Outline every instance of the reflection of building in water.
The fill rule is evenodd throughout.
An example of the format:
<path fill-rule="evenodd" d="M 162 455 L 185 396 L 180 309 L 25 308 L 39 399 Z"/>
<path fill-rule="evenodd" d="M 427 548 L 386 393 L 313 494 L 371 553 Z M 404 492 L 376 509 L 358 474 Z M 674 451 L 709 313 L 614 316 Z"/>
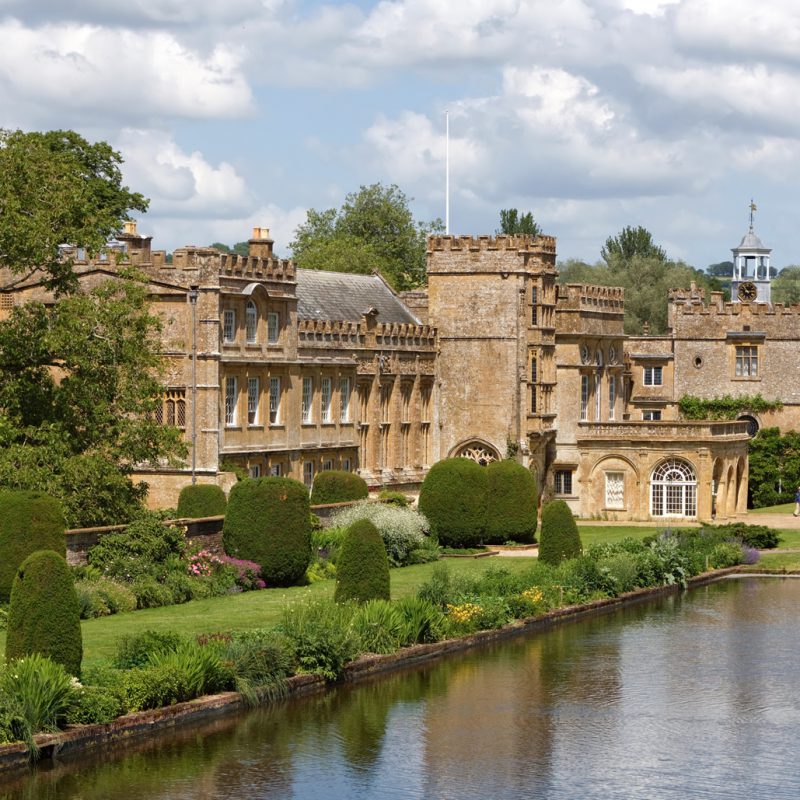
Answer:
<path fill-rule="evenodd" d="M 356 470 L 373 486 L 418 487 L 432 462 L 459 455 L 485 464 L 511 454 L 534 473 L 546 497 L 563 497 L 578 516 L 617 519 L 731 519 L 746 511 L 748 435 L 763 426 L 800 427 L 800 310 L 760 301 L 769 297 L 769 251 L 750 230 L 734 253 L 740 278 L 734 303 L 724 303 L 720 292 L 707 299 L 696 287 L 670 292 L 668 335 L 629 337 L 623 333 L 624 298 L 622 288 L 556 284 L 556 249 L 553 237 L 430 237 L 427 289 L 396 295 L 380 276 L 306 271 L 274 256 L 268 230 L 255 228 L 246 258 L 196 246 L 178 249 L 169 262 L 131 222 L 110 255 L 75 264 L 82 283 L 89 286 L 116 274 L 117 264 L 133 263 L 147 274 L 153 306 L 163 321 L 162 345 L 168 390 L 157 418 L 195 435 L 195 473 L 198 480 L 229 486 L 233 476 L 221 468 L 230 463 L 253 475 L 289 475 L 310 485 L 320 469 Z M 758 394 L 784 401 L 781 411 L 746 415 L 734 422 L 690 422 L 679 420 L 678 401 L 685 393 L 706 397 Z M 181 469 L 141 469 L 154 505 L 171 506 L 193 472 L 189 463 Z M 51 299 L 35 278 L 0 297 L 0 316 L 29 297 Z M 197 342 L 193 380 L 192 337 Z"/>

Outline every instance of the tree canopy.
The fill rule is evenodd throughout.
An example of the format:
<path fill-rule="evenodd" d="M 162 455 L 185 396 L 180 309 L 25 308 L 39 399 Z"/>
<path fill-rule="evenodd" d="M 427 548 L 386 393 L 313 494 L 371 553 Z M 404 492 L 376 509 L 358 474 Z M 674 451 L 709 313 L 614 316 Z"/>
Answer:
<path fill-rule="evenodd" d="M 652 258 L 663 262 L 667 261 L 667 255 L 664 249 L 654 243 L 652 235 L 648 230 L 641 226 L 634 227 L 627 226 L 615 236 L 608 238 L 601 250 L 601 256 L 608 266 L 612 268 L 620 266 L 636 257 Z"/>
<path fill-rule="evenodd" d="M 774 303 L 778 302 L 788 304 L 792 304 L 800 302 L 800 266 L 791 265 L 782 269 L 776 278 L 772 279 L 771 294 L 771 298 Z"/>
<path fill-rule="evenodd" d="M 559 263 L 559 283 L 581 283 L 623 287 L 625 291 L 624 331 L 630 335 L 642 334 L 646 322 L 652 334 L 664 334 L 667 329 L 668 291 L 672 288 L 689 288 L 692 281 L 709 291 L 722 288 L 716 279 L 680 261 L 669 260 L 664 249 L 654 243 L 650 232 L 640 226 L 636 229 L 628 226 L 616 236 L 608 238 L 601 252 L 603 260 L 593 265 L 574 259 Z"/>
<path fill-rule="evenodd" d="M 377 269 L 396 290 L 404 290 L 418 287 L 426 283 L 426 252 L 428 235 L 442 230 L 441 220 L 423 223 L 415 221 L 409 207 L 409 198 L 395 185 L 386 186 L 376 183 L 348 194 L 340 209 L 308 210 L 306 221 L 295 230 L 295 237 L 290 246 L 297 266 L 309 269 L 320 269 L 368 274 Z"/>
<path fill-rule="evenodd" d="M 247 241 L 242 242 L 238 242 L 232 246 L 229 246 L 220 242 L 215 242 L 210 245 L 209 246 L 217 249 L 224 253 L 242 256 L 249 256 L 249 245 Z"/>
<path fill-rule="evenodd" d="M 90 254 L 97 252 L 120 230 L 132 211 L 145 212 L 148 202 L 141 194 L 132 192 L 122 184 L 121 157 L 105 141 L 91 144 L 74 131 L 29 132 L 0 130 L 0 289 L 9 288 L 39 270 L 44 273 L 48 286 L 58 292 L 74 290 L 77 284 L 72 262 L 63 256 L 59 246 L 65 244 L 84 249 Z"/>
<path fill-rule="evenodd" d="M 149 312 L 146 284 L 140 275 L 122 271 L 119 279 L 111 280 L 87 292 L 77 292 L 60 297 L 50 308 L 34 301 L 15 308 L 9 319 L 0 323 L 0 487 L 43 490 L 63 500 L 68 526 L 126 522 L 135 512 L 147 488 L 134 486 L 128 477 L 136 464 L 185 456 L 185 445 L 178 429 L 158 424 L 153 415 L 164 393 L 158 372 L 161 363 L 157 349 L 160 320 Z"/>
<path fill-rule="evenodd" d="M 503 209 L 500 212 L 500 223 L 501 225 L 499 233 L 507 235 L 516 235 L 525 234 L 533 236 L 537 236 L 541 234 L 540 226 L 534 221 L 532 212 L 520 214 L 517 208 Z"/>

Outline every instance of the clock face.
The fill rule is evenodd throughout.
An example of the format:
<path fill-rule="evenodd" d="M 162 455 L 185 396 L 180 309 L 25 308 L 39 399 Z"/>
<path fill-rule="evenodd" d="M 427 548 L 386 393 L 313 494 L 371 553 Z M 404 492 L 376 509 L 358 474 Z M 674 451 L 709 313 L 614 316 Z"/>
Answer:
<path fill-rule="evenodd" d="M 740 284 L 738 288 L 738 296 L 740 300 L 747 302 L 751 302 L 756 299 L 758 294 L 756 285 L 753 283 L 748 281 Z"/>

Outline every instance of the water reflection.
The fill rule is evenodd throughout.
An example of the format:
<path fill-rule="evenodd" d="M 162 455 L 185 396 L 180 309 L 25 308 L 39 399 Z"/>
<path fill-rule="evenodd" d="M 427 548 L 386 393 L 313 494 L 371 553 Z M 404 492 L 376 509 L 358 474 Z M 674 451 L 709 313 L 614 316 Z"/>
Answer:
<path fill-rule="evenodd" d="M 123 756 L 56 765 L 27 778 L 4 781 L 0 798 L 105 800 L 231 798 L 443 798 L 684 798 L 688 797 L 785 798 L 800 796 L 796 736 L 800 715 L 794 684 L 800 658 L 799 581 L 750 579 L 725 582 L 499 645 L 422 670 L 390 676 L 365 685 L 341 688 L 324 696 L 304 698 L 195 730 L 169 735 Z"/>

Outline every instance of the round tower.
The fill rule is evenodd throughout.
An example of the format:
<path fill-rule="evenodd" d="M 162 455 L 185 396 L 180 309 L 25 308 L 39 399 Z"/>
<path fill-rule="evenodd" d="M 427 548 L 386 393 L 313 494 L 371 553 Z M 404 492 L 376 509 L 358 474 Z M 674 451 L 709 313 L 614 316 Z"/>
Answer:
<path fill-rule="evenodd" d="M 754 213 L 756 209 L 755 203 L 751 201 L 750 208 L 750 226 L 738 247 L 732 249 L 734 266 L 731 289 L 731 298 L 733 302 L 748 302 L 771 303 L 770 248 L 766 247 L 754 232 Z"/>

